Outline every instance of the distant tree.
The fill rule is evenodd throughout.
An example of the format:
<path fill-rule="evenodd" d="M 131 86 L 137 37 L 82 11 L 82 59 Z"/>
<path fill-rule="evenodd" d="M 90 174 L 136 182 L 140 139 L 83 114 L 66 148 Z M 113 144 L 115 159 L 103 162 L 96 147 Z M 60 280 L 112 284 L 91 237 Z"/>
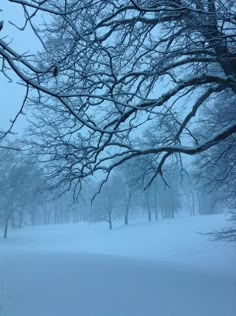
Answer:
<path fill-rule="evenodd" d="M 122 195 L 123 191 L 122 190 L 121 183 L 119 182 L 119 178 L 114 175 L 109 180 L 103 188 L 101 192 L 95 199 L 92 206 L 90 216 L 90 220 L 97 221 L 103 221 L 108 223 L 110 231 L 112 230 L 114 221 L 121 217 L 123 205 L 122 204 Z"/>
<path fill-rule="evenodd" d="M 195 166 L 196 177 L 198 177 L 200 186 L 204 187 L 204 191 L 213 196 L 216 202 L 223 202 L 227 207 L 235 209 L 236 205 L 236 158 L 236 135 L 231 135 L 225 142 L 215 147 L 210 149 L 203 153 L 197 158 Z M 217 132 L 219 128 L 223 128 L 236 120 L 236 112 L 234 94 L 229 90 L 228 90 L 220 94 L 219 98 L 212 100 L 212 104 L 207 105 L 203 111 L 205 119 L 203 121 L 199 121 L 199 126 L 198 131 L 200 140 L 204 138 L 207 135 L 211 135 Z M 202 126 L 205 125 L 205 131 L 206 135 L 202 133 Z"/>
<path fill-rule="evenodd" d="M 220 206 L 220 202 L 219 199 L 214 192 L 207 192 L 207 189 L 204 190 L 203 187 L 199 189 L 197 193 L 198 202 L 199 214 L 202 215 L 210 215 L 218 213 L 220 213 L 219 207 L 223 205 L 222 202 Z"/>
<path fill-rule="evenodd" d="M 176 213 L 180 208 L 181 204 L 181 201 L 179 189 L 179 180 L 176 173 L 172 170 L 170 169 L 166 171 L 165 180 L 166 178 L 166 185 L 162 180 L 161 182 L 160 178 L 157 184 L 158 191 L 158 198 L 159 206 L 161 210 L 163 219 L 168 218 L 174 218 Z"/>
<path fill-rule="evenodd" d="M 152 218 L 152 213 L 154 213 L 155 220 L 158 220 L 158 213 L 161 211 L 160 206 L 160 196 L 159 198 L 160 193 L 159 180 L 161 179 L 155 178 L 152 182 L 151 186 L 147 188 L 144 192 L 144 203 L 145 207 L 147 210 L 148 220 L 150 221 Z"/>
<path fill-rule="evenodd" d="M 208 150 L 201 154 L 195 161 L 195 175 L 199 180 L 200 190 L 210 198 L 212 207 L 210 212 L 219 212 L 220 209 L 222 212 L 225 207 L 230 209 L 232 214 L 235 214 L 236 204 L 236 140 L 236 135 L 232 135 L 219 145 Z M 221 93 L 218 97 L 213 99 L 202 111 L 204 115 L 204 120 L 199 120 L 198 128 L 197 129 L 198 137 L 200 141 L 209 135 L 215 134 L 220 129 L 222 129 L 229 124 L 236 121 L 235 97 L 233 92 L 229 89 Z M 219 236 L 230 238 L 231 231 L 233 240 L 235 235 L 234 230 L 230 228 L 228 233 L 226 229 L 222 235 L 220 232 Z M 235 215 L 232 216 L 234 225 L 235 225 Z M 201 196 L 200 199 L 202 201 Z"/>
<path fill-rule="evenodd" d="M 0 215 L 2 224 L 4 227 L 4 238 L 7 238 L 10 221 L 19 227 L 22 226 L 23 219 L 26 214 L 28 209 L 30 213 L 32 208 L 37 207 L 37 194 L 39 194 L 41 184 L 39 171 L 36 166 L 28 161 L 23 155 L 18 152 L 7 149 L 2 149 L 0 155 L 1 190 L 0 195 Z"/>
<path fill-rule="evenodd" d="M 199 185 L 200 179 L 194 175 L 192 164 L 182 171 L 181 178 L 179 185 L 179 190 L 181 193 L 181 198 L 185 204 L 185 208 L 187 207 L 189 210 L 189 214 L 190 216 L 194 216 L 198 214 L 199 212 L 199 205 L 200 197 L 199 199 L 200 194 L 199 189 L 198 183 Z"/>
<path fill-rule="evenodd" d="M 128 226 L 129 220 L 129 216 L 131 208 L 133 207 L 140 198 L 138 199 L 138 195 L 143 195 L 144 193 L 142 185 L 142 182 L 143 170 L 140 170 L 140 165 L 138 160 L 135 160 L 131 162 L 129 161 L 123 164 L 119 167 L 117 173 L 115 174 L 119 177 L 120 185 L 122 186 L 122 190 L 123 192 L 120 197 L 124 205 L 124 224 Z"/>

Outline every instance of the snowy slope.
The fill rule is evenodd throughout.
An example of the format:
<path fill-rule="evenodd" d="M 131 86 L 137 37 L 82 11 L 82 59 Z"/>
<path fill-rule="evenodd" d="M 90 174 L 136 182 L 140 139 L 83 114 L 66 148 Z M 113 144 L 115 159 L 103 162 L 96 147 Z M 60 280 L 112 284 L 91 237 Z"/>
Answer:
<path fill-rule="evenodd" d="M 236 275 L 235 271 L 236 251 L 232 246 L 221 242 L 210 242 L 205 235 L 198 234 L 221 228 L 226 223 L 222 215 L 217 215 L 161 221 L 157 223 L 136 224 L 129 227 L 118 227 L 112 232 L 108 231 L 103 224 L 83 224 L 34 227 L 11 233 L 8 241 L 0 240 L 0 316 L 109 316 L 154 316 L 158 315 L 163 316 L 236 316 Z"/>

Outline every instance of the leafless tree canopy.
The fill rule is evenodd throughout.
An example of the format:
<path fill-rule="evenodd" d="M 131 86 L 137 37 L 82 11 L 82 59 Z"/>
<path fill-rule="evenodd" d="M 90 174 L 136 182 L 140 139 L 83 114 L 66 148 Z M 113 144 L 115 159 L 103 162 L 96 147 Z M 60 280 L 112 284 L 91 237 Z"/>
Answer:
<path fill-rule="evenodd" d="M 25 25 L 30 24 L 42 46 L 42 51 L 35 56 L 20 55 L 12 49 L 8 41 L 2 38 L 0 42 L 1 70 L 4 75 L 9 77 L 8 67 L 12 68 L 24 85 L 26 90 L 25 102 L 20 110 L 27 104 L 35 106 L 31 130 L 33 149 L 50 163 L 50 175 L 55 178 L 63 176 L 63 181 L 70 183 L 89 176 L 99 170 L 109 175 L 112 169 L 126 161 L 136 157 L 148 156 L 153 177 L 162 173 L 163 163 L 172 157 L 179 159 L 180 154 L 195 155 L 221 143 L 236 132 L 236 121 L 228 121 L 214 133 L 202 139 L 195 131 L 199 121 L 204 122 L 204 117 L 199 110 L 214 99 L 225 90 L 230 90 L 234 98 L 236 93 L 236 6 L 235 0 L 175 0 L 171 1 L 117 0 L 81 0 L 47 0 L 41 1 L 11 0 L 16 6 L 21 6 L 25 13 Z M 37 24 L 35 18 L 39 13 L 43 15 L 45 23 Z M 203 135 L 207 123 L 201 125 Z"/>
<path fill-rule="evenodd" d="M 196 159 L 195 169 L 196 173 L 196 178 L 201 179 L 198 184 L 203 187 L 205 192 L 214 193 L 217 200 L 222 202 L 230 208 L 235 209 L 236 203 L 236 196 L 235 192 L 236 182 L 236 145 L 235 147 L 236 139 L 236 134 L 230 136 L 223 142 L 198 156 Z M 211 135 L 221 128 L 225 127 L 230 122 L 236 121 L 235 97 L 231 90 L 229 90 L 221 93 L 214 101 L 213 106 L 210 104 L 205 106 L 202 113 L 206 116 L 207 129 L 204 129 L 205 134 L 202 134 L 201 122 L 198 128 L 199 137 L 203 140 L 206 135 Z"/>

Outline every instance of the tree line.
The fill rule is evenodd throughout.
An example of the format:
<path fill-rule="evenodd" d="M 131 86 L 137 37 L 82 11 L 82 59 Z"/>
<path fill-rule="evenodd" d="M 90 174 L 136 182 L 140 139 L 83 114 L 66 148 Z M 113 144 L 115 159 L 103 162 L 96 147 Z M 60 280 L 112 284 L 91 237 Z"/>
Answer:
<path fill-rule="evenodd" d="M 57 181 L 53 181 L 43 163 L 38 161 L 35 156 L 27 152 L 16 151 L 11 149 L 2 149 L 0 156 L 0 171 L 1 175 L 0 190 L 0 225 L 3 230 L 3 235 L 6 239 L 9 229 L 18 229 L 30 225 L 41 225 L 54 224 L 77 223 L 81 221 L 98 222 L 107 222 L 109 230 L 113 228 L 113 224 L 117 222 L 126 225 L 137 219 L 150 221 L 170 218 L 174 218 L 181 213 L 193 216 L 197 214 L 213 214 L 220 211 L 219 204 L 215 196 L 207 194 L 198 187 L 191 176 L 184 172 L 181 180 L 179 176 L 181 172 L 178 168 L 173 169 L 170 164 L 164 172 L 165 182 L 161 179 L 156 178 L 149 187 L 145 189 L 143 169 L 145 170 L 148 162 L 137 158 L 135 164 L 127 163 L 118 168 L 101 187 L 99 179 L 92 178 L 84 184 L 82 191 L 78 194 L 73 188 L 65 190 L 57 186 Z M 12 143 L 10 147 L 17 146 Z"/>

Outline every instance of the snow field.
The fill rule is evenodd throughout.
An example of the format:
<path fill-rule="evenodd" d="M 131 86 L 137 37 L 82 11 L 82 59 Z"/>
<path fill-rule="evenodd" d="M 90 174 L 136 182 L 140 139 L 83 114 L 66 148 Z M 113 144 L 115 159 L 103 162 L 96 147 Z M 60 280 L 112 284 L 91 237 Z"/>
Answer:
<path fill-rule="evenodd" d="M 236 312 L 236 278 L 235 271 L 236 255 L 235 250 L 231 245 L 220 242 L 209 241 L 205 235 L 198 234 L 221 228 L 226 224 L 223 215 L 182 218 L 154 223 L 140 223 L 125 227 L 117 227 L 111 232 L 102 224 L 88 224 L 84 223 L 71 225 L 41 226 L 26 229 L 9 233 L 9 240 L 0 240 L 0 316 L 6 316 L 127 316 L 223 316 L 234 316 Z"/>

